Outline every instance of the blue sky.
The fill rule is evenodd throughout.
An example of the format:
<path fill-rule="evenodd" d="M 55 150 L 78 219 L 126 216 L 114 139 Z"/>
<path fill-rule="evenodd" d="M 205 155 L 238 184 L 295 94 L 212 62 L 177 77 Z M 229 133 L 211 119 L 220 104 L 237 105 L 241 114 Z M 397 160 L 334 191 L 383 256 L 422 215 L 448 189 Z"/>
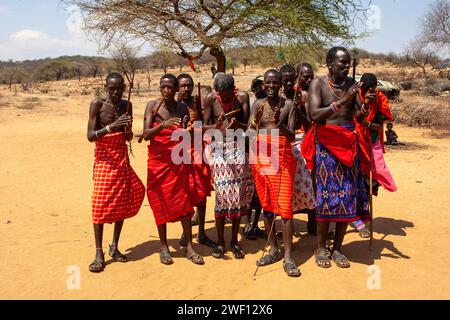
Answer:
<path fill-rule="evenodd" d="M 1 23 L 0 34 L 0 60 L 21 60 L 79 54 L 86 55 L 96 55 L 98 47 L 95 42 L 89 41 L 77 22 L 77 16 L 58 0 L 0 0 L 0 19 Z M 357 41 L 356 46 L 375 52 L 387 53 L 392 52 L 400 53 L 414 38 L 420 28 L 420 19 L 434 0 L 372 0 L 372 4 L 376 6 L 373 17 L 369 24 L 373 31 L 371 36 L 361 41 Z M 376 18 L 377 8 L 379 8 L 379 19 Z M 367 4 L 368 0 L 364 0 Z"/>

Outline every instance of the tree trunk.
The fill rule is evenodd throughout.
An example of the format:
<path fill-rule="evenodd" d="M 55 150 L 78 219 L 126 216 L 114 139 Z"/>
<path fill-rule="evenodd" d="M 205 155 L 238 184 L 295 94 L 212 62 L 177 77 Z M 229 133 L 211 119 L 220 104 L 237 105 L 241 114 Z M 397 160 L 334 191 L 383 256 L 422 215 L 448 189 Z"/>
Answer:
<path fill-rule="evenodd" d="M 226 72 L 226 59 L 223 51 L 221 47 L 215 47 L 210 49 L 210 55 L 214 56 L 216 58 L 217 66 L 217 72 Z"/>

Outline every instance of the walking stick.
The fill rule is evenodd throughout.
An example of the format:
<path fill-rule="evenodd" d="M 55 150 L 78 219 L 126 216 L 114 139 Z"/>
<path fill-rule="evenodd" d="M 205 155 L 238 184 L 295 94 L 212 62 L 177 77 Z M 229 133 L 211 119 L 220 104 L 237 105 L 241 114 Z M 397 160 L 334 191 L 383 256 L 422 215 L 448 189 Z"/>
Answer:
<path fill-rule="evenodd" d="M 369 248 L 371 252 L 373 248 L 373 185 L 372 187 L 373 179 L 373 154 L 371 146 L 370 149 L 370 165 L 369 184 L 370 184 L 369 191 L 369 200 L 370 220 L 370 233 Z"/>
<path fill-rule="evenodd" d="M 129 85 L 128 96 L 127 100 L 126 113 L 129 114 L 129 109 L 131 96 L 131 92 L 133 87 L 133 79 L 127 79 L 129 80 Z M 129 152 L 134 158 L 134 157 L 131 140 L 129 142 L 128 140 Z M 125 128 L 125 133 L 127 133 L 127 131 Z M 128 76 L 126 77 L 128 78 Z"/>

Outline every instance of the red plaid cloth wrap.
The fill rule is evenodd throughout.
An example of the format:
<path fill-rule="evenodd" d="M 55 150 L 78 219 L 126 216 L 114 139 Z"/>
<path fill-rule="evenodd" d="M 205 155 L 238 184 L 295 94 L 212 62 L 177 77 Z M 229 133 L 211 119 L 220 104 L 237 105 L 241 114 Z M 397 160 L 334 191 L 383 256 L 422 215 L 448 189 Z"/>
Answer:
<path fill-rule="evenodd" d="M 171 141 L 171 135 L 175 128 L 164 128 L 156 136 L 152 138 L 148 147 L 148 167 L 147 190 L 147 195 L 149 203 L 154 215 L 155 219 L 157 225 L 184 220 L 193 216 L 194 212 L 193 205 L 193 201 L 190 190 L 190 178 L 192 165 L 183 163 L 179 164 L 174 164 L 171 158 L 172 150 L 181 142 L 177 141 Z M 159 125 L 155 123 L 154 126 Z"/>
<path fill-rule="evenodd" d="M 94 224 L 113 223 L 135 216 L 139 211 L 145 195 L 145 187 L 130 165 L 128 154 L 128 150 L 125 139 L 124 134 L 120 132 L 116 133 L 108 134 L 96 141 L 94 169 L 94 190 L 92 196 L 92 216 Z"/>

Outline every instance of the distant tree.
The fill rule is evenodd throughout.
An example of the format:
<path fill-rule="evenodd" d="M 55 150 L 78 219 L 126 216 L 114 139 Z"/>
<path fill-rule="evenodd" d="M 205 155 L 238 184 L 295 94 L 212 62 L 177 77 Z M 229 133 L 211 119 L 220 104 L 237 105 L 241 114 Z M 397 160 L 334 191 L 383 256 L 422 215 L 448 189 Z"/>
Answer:
<path fill-rule="evenodd" d="M 83 74 L 84 74 L 86 70 L 86 66 L 84 63 L 77 61 L 75 61 L 71 63 L 70 68 L 70 72 L 77 77 L 79 81 L 80 81 Z"/>
<path fill-rule="evenodd" d="M 355 39 L 357 35 L 353 30 L 355 19 L 364 15 L 366 9 L 361 0 L 301 0 L 297 1 L 287 0 L 194 0 L 155 0 L 151 1 L 129 0 L 62 0 L 68 3 L 77 5 L 82 11 L 86 29 L 99 35 L 99 41 L 107 48 L 118 39 L 128 36 L 154 45 L 161 44 L 179 50 L 181 54 L 186 56 L 189 51 L 200 48 L 195 58 L 201 57 L 205 51 L 216 58 L 217 70 L 224 72 L 226 67 L 226 61 L 223 48 L 229 44 L 238 45 L 245 43 L 256 45 L 266 44 L 271 45 L 278 43 L 280 37 L 286 38 L 293 43 L 304 43 L 314 47 L 322 47 L 330 44 L 337 39 L 346 41 Z"/>
<path fill-rule="evenodd" d="M 421 35 L 422 39 L 430 44 L 432 44 L 436 47 L 444 47 L 447 51 L 450 50 L 450 0 L 438 0 L 431 4 L 429 10 L 422 20 L 422 24 L 423 28 Z"/>
<path fill-rule="evenodd" d="M 179 64 L 179 58 L 180 58 L 175 51 L 166 47 L 162 46 L 156 51 L 151 54 L 150 59 L 154 67 L 162 69 L 165 75 L 167 73 L 167 69 L 171 67 L 174 67 Z"/>
<path fill-rule="evenodd" d="M 56 81 L 63 79 L 64 75 L 69 71 L 69 67 L 70 65 L 67 61 L 61 60 L 49 60 L 49 61 L 40 66 L 36 71 L 36 77 L 40 80 L 50 80 L 54 77 Z"/>
<path fill-rule="evenodd" d="M 439 60 L 435 52 L 426 42 L 421 39 L 417 39 L 417 40 L 413 42 L 407 47 L 406 52 L 406 62 L 412 66 L 418 67 L 422 69 L 423 75 L 427 74 L 426 73 L 426 67 L 434 64 Z"/>
<path fill-rule="evenodd" d="M 142 60 L 138 57 L 138 53 L 137 49 L 128 46 L 124 44 L 122 44 L 115 49 L 111 51 L 111 55 L 114 61 L 116 69 L 120 70 L 124 74 L 129 86 L 129 94 L 133 88 L 135 75 L 137 70 L 141 69 L 143 65 Z"/>
<path fill-rule="evenodd" d="M 26 75 L 26 73 L 24 69 L 16 66 L 10 66 L 8 67 L 4 67 L 4 68 L 0 70 L 0 75 L 4 82 L 8 84 L 9 91 L 10 90 L 12 89 L 12 84 L 15 83 L 22 83 L 23 79 Z"/>

